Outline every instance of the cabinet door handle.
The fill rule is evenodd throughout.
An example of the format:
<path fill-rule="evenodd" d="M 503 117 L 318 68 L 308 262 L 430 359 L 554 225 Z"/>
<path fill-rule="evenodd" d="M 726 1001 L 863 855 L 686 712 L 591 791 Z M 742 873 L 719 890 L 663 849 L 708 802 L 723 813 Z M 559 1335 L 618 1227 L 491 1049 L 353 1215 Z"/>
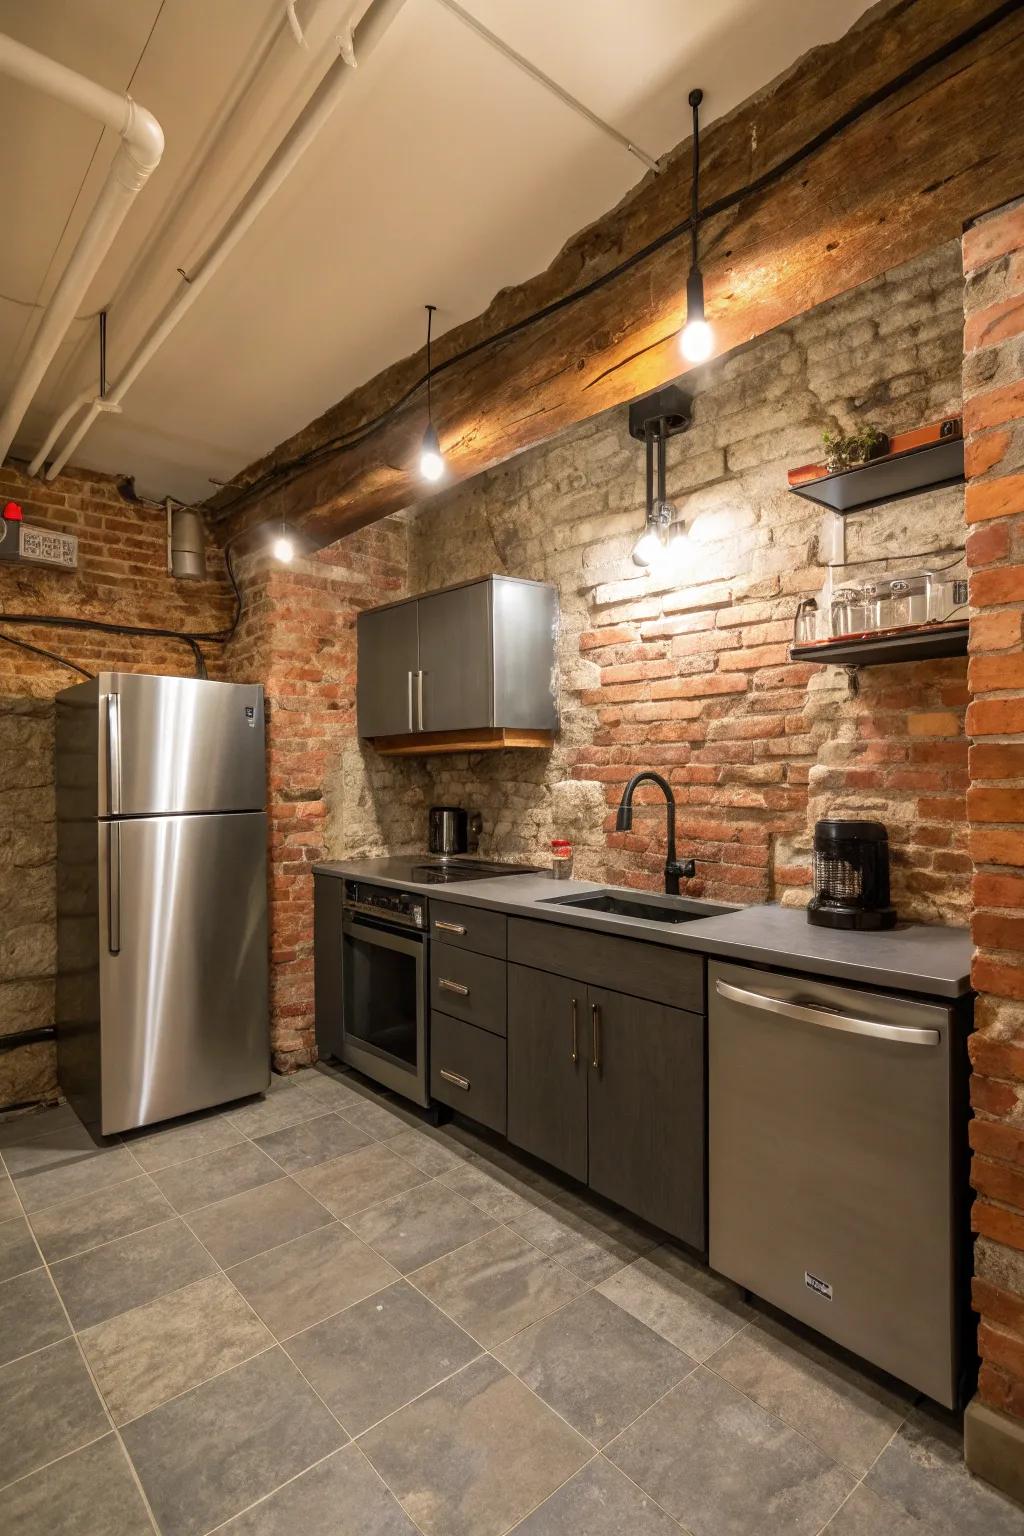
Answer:
<path fill-rule="evenodd" d="M 461 983 L 447 978 L 438 978 L 438 987 L 443 990 L 456 994 L 463 997 L 468 997 L 470 991 L 469 987 Z"/>
<path fill-rule="evenodd" d="M 592 1067 L 597 1071 L 601 1070 L 600 1049 L 600 1006 L 594 1002 L 591 1006 L 593 1043 Z"/>
<path fill-rule="evenodd" d="M 414 673 L 410 670 L 407 675 L 408 692 L 407 696 L 408 710 L 408 729 L 410 733 L 415 730 L 414 719 L 413 688 Z"/>
<path fill-rule="evenodd" d="M 452 1085 L 464 1091 L 469 1091 L 471 1086 L 470 1081 L 467 1077 L 447 1069 L 440 1069 L 439 1074 L 442 1079 Z"/>
<path fill-rule="evenodd" d="M 467 931 L 465 926 L 450 921 L 435 919 L 434 924 L 435 929 L 442 931 L 451 933 L 465 937 Z"/>
<path fill-rule="evenodd" d="M 571 1036 L 572 1040 L 570 1056 L 571 1061 L 575 1065 L 578 1060 L 578 999 L 574 996 L 571 1000 Z"/>
<path fill-rule="evenodd" d="M 424 672 L 421 670 L 416 673 L 417 681 L 418 729 L 421 733 L 424 729 L 424 699 L 423 684 Z"/>

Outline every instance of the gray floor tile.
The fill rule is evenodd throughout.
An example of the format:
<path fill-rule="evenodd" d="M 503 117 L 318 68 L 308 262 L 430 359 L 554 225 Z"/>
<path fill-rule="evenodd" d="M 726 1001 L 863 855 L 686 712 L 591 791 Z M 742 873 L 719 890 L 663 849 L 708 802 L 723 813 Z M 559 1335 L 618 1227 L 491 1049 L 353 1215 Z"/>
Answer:
<path fill-rule="evenodd" d="M 188 1224 L 224 1268 L 243 1262 L 256 1254 L 291 1240 L 332 1221 L 332 1216 L 321 1204 L 289 1178 L 281 1176 L 281 1170 L 273 1164 L 277 1176 L 274 1182 L 262 1185 L 190 1215 Z"/>
<path fill-rule="evenodd" d="M 514 1529 L 512 1536 L 628 1536 L 680 1536 L 680 1528 L 653 1501 L 599 1455 Z"/>
<path fill-rule="evenodd" d="M 337 1449 L 345 1440 L 343 1432 L 280 1349 L 275 1348 L 164 1404 L 124 1427 L 123 1437 L 164 1536 L 200 1536 L 236 1514 Z"/>
<path fill-rule="evenodd" d="M 348 1224 L 354 1232 L 404 1274 L 416 1269 L 492 1230 L 496 1223 L 469 1202 L 437 1182 L 421 1185 L 349 1218 Z"/>
<path fill-rule="evenodd" d="M 328 1112 L 290 1127 L 258 1138 L 257 1144 L 287 1172 L 292 1173 L 330 1161 L 372 1143 L 372 1137 L 336 1113 Z"/>
<path fill-rule="evenodd" d="M 153 1536 L 153 1527 L 127 1460 L 114 1434 L 56 1461 L 0 1492 L 0 1528 L 24 1536 Z"/>
<path fill-rule="evenodd" d="M 59 1299 L 45 1270 L 40 1268 L 0 1283 L 0 1365 L 66 1337 L 71 1331 Z"/>
<path fill-rule="evenodd" d="M 295 1074 L 297 1085 L 302 1087 L 310 1095 L 317 1098 L 323 1106 L 333 1109 L 342 1109 L 346 1103 L 357 1103 L 365 1101 L 365 1094 L 358 1091 L 347 1075 L 337 1074 L 314 1067 Z"/>
<path fill-rule="evenodd" d="M 0 1120 L 0 1156 L 9 1148 L 61 1127 L 80 1123 L 70 1104 L 64 1103 L 54 1107 L 11 1116 Z"/>
<path fill-rule="evenodd" d="M 398 1272 L 337 1221 L 321 1228 L 246 1261 L 229 1270 L 232 1282 L 278 1338 L 285 1339 L 315 1324 L 398 1280 Z"/>
<path fill-rule="evenodd" d="M 235 1127 L 248 1137 L 257 1137 L 276 1131 L 323 1113 L 323 1102 L 302 1088 L 296 1087 L 289 1091 L 274 1093 L 230 1112 L 228 1118 Z"/>
<path fill-rule="evenodd" d="M 132 1136 L 126 1143 L 138 1163 L 146 1172 L 155 1172 L 202 1155 L 241 1143 L 245 1139 L 227 1116 L 214 1114 L 192 1120 L 186 1123 L 172 1123 L 156 1131 Z"/>
<path fill-rule="evenodd" d="M 933 1536 L 933 1529 L 889 1502 L 861 1483 L 856 1488 L 822 1532 L 822 1536 Z"/>
<path fill-rule="evenodd" d="M 473 1159 L 458 1164 L 440 1176 L 441 1181 L 450 1189 L 476 1205 L 495 1221 L 511 1224 L 529 1218 L 537 1206 L 519 1190 L 500 1180 L 486 1167 Z M 539 1196 L 533 1199 L 539 1204 Z"/>
<path fill-rule="evenodd" d="M 377 1140 L 386 1141 L 401 1134 L 418 1123 L 414 1114 L 395 1105 L 389 1106 L 371 1099 L 365 1099 L 359 1102 L 347 1101 L 341 1111 L 348 1120 Z"/>
<path fill-rule="evenodd" d="M 707 1364 L 746 1395 L 813 1441 L 829 1456 L 862 1476 L 887 1444 L 911 1408 L 909 1394 L 881 1384 L 767 1317 L 736 1335 Z"/>
<path fill-rule="evenodd" d="M 0 1486 L 24 1475 L 52 1460 L 94 1440 L 109 1432 L 109 1420 L 75 1341 L 70 1338 L 0 1368 Z"/>
<path fill-rule="evenodd" d="M 139 1166 L 122 1145 L 111 1149 L 83 1152 L 59 1165 L 33 1168 L 16 1178 L 17 1191 L 26 1211 L 31 1214 L 60 1202 L 85 1199 L 139 1175 Z"/>
<path fill-rule="evenodd" d="M 607 1457 L 695 1536 L 816 1536 L 855 1485 L 855 1479 L 800 1436 L 703 1367 L 699 1367 L 606 1448 Z"/>
<path fill-rule="evenodd" d="M 446 1136 L 442 1130 L 409 1128 L 388 1141 L 389 1149 L 401 1156 L 422 1172 L 431 1177 L 437 1177 L 456 1168 L 470 1156 L 468 1151 Z"/>
<path fill-rule="evenodd" d="M 88 1158 L 116 1148 L 119 1143 L 98 1141 L 74 1115 L 49 1123 L 46 1129 L 34 1131 L 11 1140 L 3 1149 L 2 1156 L 8 1172 L 16 1181 L 32 1175 L 45 1173 L 57 1168 L 70 1167 Z M 30 1122 L 21 1122 L 27 1128 Z"/>
<path fill-rule="evenodd" d="M 225 1275 L 217 1273 L 100 1324 L 81 1335 L 81 1344 L 116 1425 L 140 1416 L 165 1401 L 238 1364 L 272 1345 L 274 1340 Z"/>
<path fill-rule="evenodd" d="M 315 1168 L 303 1171 L 296 1176 L 299 1183 L 337 1216 L 343 1219 L 425 1182 L 425 1176 L 403 1159 L 396 1156 L 381 1144 L 374 1144 Z"/>
<path fill-rule="evenodd" d="M 17 1195 L 12 1181 L 4 1172 L 0 1177 L 0 1220 L 6 1220 L 22 1213 L 22 1205 Z"/>
<path fill-rule="evenodd" d="M 53 1262 L 157 1224 L 173 1216 L 173 1209 L 148 1177 L 141 1175 L 87 1197 L 52 1205 L 30 1217 L 36 1238 L 48 1262 Z"/>
<path fill-rule="evenodd" d="M 54 1264 L 50 1269 L 76 1329 L 88 1328 L 216 1271 L 215 1262 L 180 1219 L 175 1218 Z"/>
<path fill-rule="evenodd" d="M 548 1496 L 591 1457 L 591 1447 L 494 1360 L 486 1355 L 377 1426 L 359 1444 L 425 1536 L 499 1536 Z"/>
<path fill-rule="evenodd" d="M 239 1145 L 211 1153 L 152 1174 L 154 1181 L 177 1211 L 186 1214 L 280 1178 L 280 1168 L 256 1146 L 247 1141 Z"/>
<path fill-rule="evenodd" d="M 354 1445 L 340 1450 L 225 1526 L 220 1536 L 418 1536 L 416 1529 L 363 1455 Z"/>
<path fill-rule="evenodd" d="M 285 1347 L 308 1380 L 353 1436 L 358 1434 L 466 1364 L 480 1352 L 475 1342 L 422 1296 L 402 1281 L 289 1340 Z"/>
<path fill-rule="evenodd" d="M 633 1225 L 608 1213 L 580 1196 L 565 1195 L 559 1202 L 542 1201 L 509 1219 L 509 1225 L 526 1239 L 590 1284 L 596 1284 L 656 1245 L 657 1239 L 640 1224 Z"/>
<path fill-rule="evenodd" d="M 484 1346 L 490 1348 L 571 1301 L 585 1290 L 585 1283 L 508 1229 L 501 1227 L 414 1273 L 412 1282 Z"/>
<path fill-rule="evenodd" d="M 599 1447 L 607 1443 L 695 1367 L 691 1359 L 613 1303 L 591 1291 L 550 1316 L 534 1324 L 495 1349 L 496 1356 L 582 1434 Z"/>
<path fill-rule="evenodd" d="M 42 1260 L 27 1220 L 18 1214 L 0 1222 L 0 1282 L 41 1266 Z"/>
<path fill-rule="evenodd" d="M 870 1488 L 925 1525 L 934 1536 L 1024 1536 L 1024 1509 L 969 1473 L 963 1461 L 962 1434 L 917 1408 L 867 1475 L 866 1481 Z"/>
<path fill-rule="evenodd" d="M 598 1290 L 695 1359 L 702 1361 L 719 1349 L 755 1315 L 754 1310 L 743 1302 L 739 1288 L 678 1250 L 663 1246 L 641 1257 L 599 1284 Z"/>

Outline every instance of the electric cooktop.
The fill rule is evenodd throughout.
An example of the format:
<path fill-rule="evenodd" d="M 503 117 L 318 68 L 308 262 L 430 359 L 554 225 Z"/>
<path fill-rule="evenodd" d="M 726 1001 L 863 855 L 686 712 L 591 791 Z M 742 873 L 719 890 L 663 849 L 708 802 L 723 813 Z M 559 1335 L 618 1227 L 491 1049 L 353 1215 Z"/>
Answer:
<path fill-rule="evenodd" d="M 453 857 L 451 858 L 420 862 L 410 860 L 407 873 L 401 877 L 417 883 L 442 884 L 538 872 L 537 866 L 487 862 L 475 859 Z"/>

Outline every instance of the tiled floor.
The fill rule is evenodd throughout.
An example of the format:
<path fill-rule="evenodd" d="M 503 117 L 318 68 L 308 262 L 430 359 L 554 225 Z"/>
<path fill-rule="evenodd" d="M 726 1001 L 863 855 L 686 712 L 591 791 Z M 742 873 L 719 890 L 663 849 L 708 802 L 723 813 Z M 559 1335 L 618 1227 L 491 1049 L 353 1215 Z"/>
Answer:
<path fill-rule="evenodd" d="M 744 1303 L 736 1290 L 640 1225 L 463 1127 L 433 1128 L 357 1079 L 320 1069 L 276 1085 L 267 1098 L 96 1148 L 66 1107 L 0 1128 L 0 1531 L 27 1536 L 207 1536 L 503 1536 L 818 1536 L 1024 1536 L 1024 1512 L 964 1472 L 957 1434 L 895 1387 L 877 1382 Z"/>

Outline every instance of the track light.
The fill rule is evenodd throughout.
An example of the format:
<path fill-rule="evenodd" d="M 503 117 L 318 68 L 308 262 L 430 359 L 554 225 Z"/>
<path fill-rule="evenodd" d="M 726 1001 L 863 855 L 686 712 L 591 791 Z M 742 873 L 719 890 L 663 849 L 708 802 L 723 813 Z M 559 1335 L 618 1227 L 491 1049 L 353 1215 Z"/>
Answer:
<path fill-rule="evenodd" d="M 426 379 L 427 393 L 428 424 L 422 442 L 419 465 L 421 477 L 431 483 L 435 483 L 442 478 L 445 468 L 445 461 L 441 451 L 438 435 L 433 423 L 431 390 L 432 374 L 431 350 L 432 318 L 436 306 L 429 304 L 425 306 L 427 313 L 427 375 Z"/>
<path fill-rule="evenodd" d="M 290 563 L 294 557 L 295 551 L 294 541 L 287 528 L 286 522 L 282 521 L 279 533 L 273 542 L 272 551 L 275 558 L 282 563 Z"/>
<path fill-rule="evenodd" d="M 714 346 L 713 332 L 705 317 L 703 280 L 698 261 L 699 195 L 699 171 L 700 159 L 698 110 L 703 97 L 702 90 L 696 89 L 690 92 L 688 100 L 692 110 L 693 126 L 691 224 L 691 267 L 687 281 L 687 297 L 686 320 L 679 337 L 681 353 L 688 362 L 697 363 L 705 361 L 711 356 Z"/>

